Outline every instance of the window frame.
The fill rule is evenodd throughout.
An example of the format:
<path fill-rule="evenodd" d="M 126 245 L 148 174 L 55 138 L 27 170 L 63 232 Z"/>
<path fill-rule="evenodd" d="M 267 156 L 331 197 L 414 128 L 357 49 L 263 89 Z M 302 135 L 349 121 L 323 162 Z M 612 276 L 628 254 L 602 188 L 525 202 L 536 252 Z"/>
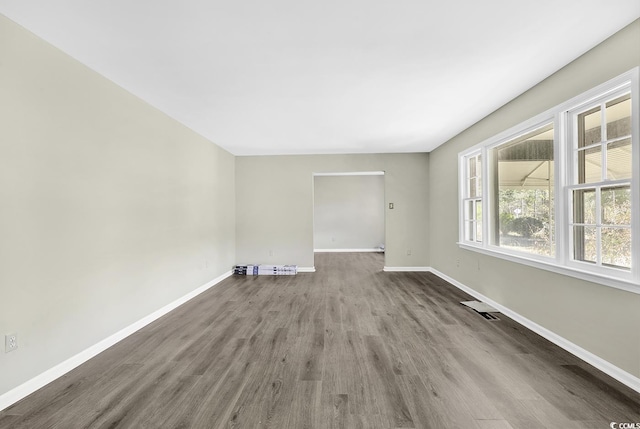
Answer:
<path fill-rule="evenodd" d="M 460 210 L 461 236 L 466 242 L 475 243 L 480 243 L 484 240 L 485 223 L 483 194 L 485 178 L 481 175 L 484 171 L 484 166 L 485 158 L 482 157 L 481 151 L 475 151 L 465 155 L 460 158 L 460 169 L 464 171 L 465 180 L 461 184 L 461 197 Z M 469 174 L 469 160 L 476 158 L 476 170 L 479 163 L 481 171 L 480 175 L 476 172 L 474 177 L 476 181 L 480 178 L 482 185 L 480 188 L 480 193 L 473 196 L 471 194 L 469 184 L 472 178 Z M 479 201 L 482 207 L 481 229 L 483 233 L 480 240 L 477 240 L 477 224 L 478 224 L 476 207 Z M 473 240 L 466 240 L 465 228 L 469 222 L 473 225 Z M 472 204 L 472 210 L 473 214 L 470 219 L 467 219 L 465 207 L 470 201 Z M 481 160 L 477 160 L 478 156 Z"/>
<path fill-rule="evenodd" d="M 523 264 L 640 294 L 640 264 L 634 262 L 640 259 L 640 114 L 640 66 L 627 72 L 475 145 L 458 154 L 459 212 L 459 247 Z M 630 180 L 606 181 L 605 188 L 620 182 L 629 182 L 631 187 L 631 243 L 632 265 L 630 270 L 621 269 L 574 260 L 572 254 L 573 190 L 583 187 L 593 187 L 592 184 L 578 184 L 574 182 L 574 139 L 577 134 L 577 121 L 570 122 L 572 116 L 578 118 L 578 112 L 583 112 L 598 102 L 605 102 L 627 92 L 631 94 L 631 124 L 632 176 Z M 491 157 L 491 150 L 550 123 L 554 129 L 554 228 L 555 256 L 545 256 L 508 249 L 493 243 L 495 213 L 493 207 L 496 198 L 490 192 L 494 173 L 497 167 Z M 466 191 L 467 181 L 466 159 L 479 154 L 482 160 L 482 242 L 465 240 L 464 202 L 467 197 Z"/>
<path fill-rule="evenodd" d="M 593 147 L 600 146 L 602 163 L 600 181 L 580 183 L 577 152 L 589 150 L 577 147 L 577 140 L 579 136 L 579 129 L 578 117 L 596 106 L 600 107 L 601 117 L 605 118 L 603 110 L 607 102 L 630 93 L 633 105 L 635 96 L 630 83 L 605 93 L 599 97 L 587 101 L 565 112 L 567 124 L 567 140 L 566 151 L 568 160 L 566 185 L 567 213 L 568 221 L 566 225 L 569 229 L 565 244 L 568 249 L 567 265 L 592 272 L 600 272 L 613 277 L 618 277 L 631 281 L 635 280 L 631 269 L 627 271 L 603 265 L 601 252 L 602 248 L 601 233 L 606 226 L 601 220 L 602 212 L 601 194 L 603 190 L 618 187 L 622 185 L 630 185 L 632 204 L 631 210 L 632 216 L 630 227 L 632 233 L 631 246 L 631 255 L 638 255 L 634 249 L 633 233 L 634 229 L 633 217 L 638 217 L 634 205 L 634 177 L 638 183 L 637 174 L 633 169 L 638 159 L 633 153 L 634 145 L 634 136 L 638 131 L 633 126 L 633 114 L 635 110 L 632 104 L 631 144 L 632 148 L 632 178 L 612 180 L 606 178 L 607 167 L 606 163 L 607 155 L 605 151 L 610 139 L 603 139 L 606 133 L 606 121 L 600 124 L 601 130 L 601 139 L 599 143 L 586 146 Z M 577 223 L 571 218 L 575 207 L 575 201 L 571 194 L 578 190 L 590 190 L 594 190 L 595 203 L 596 209 L 595 214 L 596 218 L 595 223 L 592 227 L 596 230 L 597 243 L 596 248 L 596 261 L 592 263 L 575 259 L 572 250 L 575 242 L 573 226 Z"/>

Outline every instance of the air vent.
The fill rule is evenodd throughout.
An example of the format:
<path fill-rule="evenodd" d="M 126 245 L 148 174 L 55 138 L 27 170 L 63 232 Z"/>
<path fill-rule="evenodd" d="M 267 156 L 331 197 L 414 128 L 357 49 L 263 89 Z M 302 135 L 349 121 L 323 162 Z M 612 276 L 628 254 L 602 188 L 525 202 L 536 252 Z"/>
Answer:
<path fill-rule="evenodd" d="M 499 311 L 488 304 L 478 301 L 465 301 L 460 303 L 472 309 L 477 313 L 481 315 L 485 319 L 490 321 L 494 321 L 501 320 L 493 313 L 499 313 Z"/>
<path fill-rule="evenodd" d="M 497 316 L 492 313 L 486 312 L 481 312 L 475 311 L 479 314 L 484 318 L 491 321 L 498 320 L 500 320 Z"/>

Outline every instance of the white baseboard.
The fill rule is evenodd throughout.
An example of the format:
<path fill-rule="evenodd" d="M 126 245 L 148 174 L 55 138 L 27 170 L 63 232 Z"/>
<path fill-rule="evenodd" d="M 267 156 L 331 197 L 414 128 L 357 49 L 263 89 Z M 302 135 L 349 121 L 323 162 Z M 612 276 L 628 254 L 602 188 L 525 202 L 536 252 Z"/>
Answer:
<path fill-rule="evenodd" d="M 563 337 L 549 330 L 487 297 L 452 278 L 434 269 L 429 269 L 432 273 L 443 279 L 479 300 L 492 306 L 510 318 L 543 337 L 589 364 L 634 390 L 640 393 L 640 379 L 596 355 L 575 344 Z"/>
<path fill-rule="evenodd" d="M 433 270 L 429 267 L 391 267 L 385 266 L 382 271 L 389 272 L 428 272 Z"/>
<path fill-rule="evenodd" d="M 384 253 L 384 249 L 378 248 L 354 248 L 352 249 L 314 249 L 315 254 L 316 253 L 348 253 L 369 252 L 375 252 Z"/>
<path fill-rule="evenodd" d="M 210 281 L 189 293 L 130 325 L 55 366 L 51 368 L 0 396 L 0 412 L 6 408 L 67 373 L 130 335 L 161 317 L 225 279 L 232 275 L 232 270 Z"/>
<path fill-rule="evenodd" d="M 315 266 L 311 266 L 313 267 L 298 267 L 297 270 L 298 273 L 312 273 L 316 272 Z"/>

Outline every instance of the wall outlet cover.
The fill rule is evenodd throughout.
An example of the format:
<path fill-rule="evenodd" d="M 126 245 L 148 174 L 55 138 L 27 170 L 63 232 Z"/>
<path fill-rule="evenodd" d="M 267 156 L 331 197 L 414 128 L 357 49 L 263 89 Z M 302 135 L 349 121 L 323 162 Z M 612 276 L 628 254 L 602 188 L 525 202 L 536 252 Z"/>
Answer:
<path fill-rule="evenodd" d="M 17 334 L 13 333 L 14 334 L 9 334 L 5 335 L 5 353 L 8 353 L 17 349 L 18 347 L 17 338 Z"/>

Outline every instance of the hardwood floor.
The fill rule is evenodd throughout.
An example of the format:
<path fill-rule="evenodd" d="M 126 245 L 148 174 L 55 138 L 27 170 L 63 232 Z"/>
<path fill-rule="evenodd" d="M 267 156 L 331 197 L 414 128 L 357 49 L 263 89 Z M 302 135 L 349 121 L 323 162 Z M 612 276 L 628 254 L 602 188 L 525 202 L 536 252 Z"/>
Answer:
<path fill-rule="evenodd" d="M 640 422 L 640 395 L 500 314 L 498 321 L 489 321 L 458 303 L 472 298 L 430 273 L 384 273 L 382 254 L 363 253 L 359 254 L 316 254 L 316 273 L 293 276 L 232 277 L 136 333 L 61 378 L 0 413 L 0 428 L 355 428 L 467 428 L 490 429 L 519 428 L 608 428 L 611 422 Z"/>

